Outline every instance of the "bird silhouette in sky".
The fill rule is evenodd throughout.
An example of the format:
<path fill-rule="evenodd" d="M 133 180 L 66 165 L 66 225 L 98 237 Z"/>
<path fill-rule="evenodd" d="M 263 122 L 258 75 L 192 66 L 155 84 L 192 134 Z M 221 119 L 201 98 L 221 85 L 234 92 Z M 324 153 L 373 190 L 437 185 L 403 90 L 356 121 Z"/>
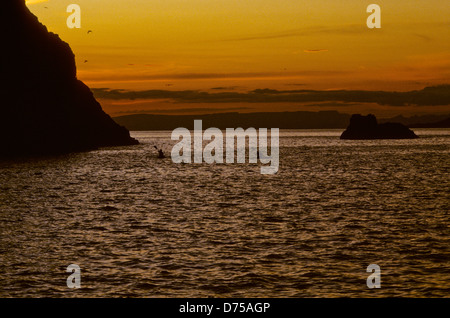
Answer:
<path fill-rule="evenodd" d="M 88 61 L 89 60 L 84 60 L 84 63 L 87 63 Z"/>
<path fill-rule="evenodd" d="M 93 31 L 92 30 L 88 30 L 87 33 L 88 34 L 92 33 Z"/>

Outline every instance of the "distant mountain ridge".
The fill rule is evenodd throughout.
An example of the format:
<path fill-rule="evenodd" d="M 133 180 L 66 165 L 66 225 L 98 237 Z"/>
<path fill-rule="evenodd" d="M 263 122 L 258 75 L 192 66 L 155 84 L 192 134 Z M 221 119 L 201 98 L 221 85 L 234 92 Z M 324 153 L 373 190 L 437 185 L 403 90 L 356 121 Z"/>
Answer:
<path fill-rule="evenodd" d="M 126 127 L 130 130 L 172 130 L 179 127 L 184 127 L 189 129 L 193 129 L 194 119 L 202 119 L 204 127 L 215 127 L 221 129 L 236 127 L 249 128 L 247 127 L 266 128 L 276 128 L 295 129 L 299 128 L 312 129 L 322 128 L 324 125 L 328 128 L 345 128 L 348 123 L 350 116 L 347 114 L 342 114 L 335 111 L 325 111 L 321 112 L 281 112 L 239 113 L 235 112 L 199 115 L 163 115 L 141 114 L 131 115 L 112 118 L 118 123 Z"/>
<path fill-rule="evenodd" d="M 216 127 L 222 129 L 236 127 L 249 128 L 247 127 L 266 128 L 297 129 L 345 129 L 349 124 L 351 115 L 334 111 L 321 111 L 317 112 L 299 111 L 297 112 L 270 112 L 248 113 L 239 113 L 235 112 L 197 115 L 167 115 L 145 114 L 138 114 L 115 117 L 113 118 L 117 123 L 126 127 L 127 129 L 135 131 L 156 130 L 172 130 L 179 127 L 185 127 L 189 129 L 193 129 L 193 120 L 202 118 L 204 127 Z M 409 126 L 409 123 L 418 123 L 420 122 L 433 125 L 433 123 L 446 119 L 449 115 L 425 115 L 408 117 L 398 116 L 391 118 L 380 119 L 379 123 L 393 122 L 400 123 Z"/>
<path fill-rule="evenodd" d="M 380 123 L 391 122 L 395 122 L 403 124 L 409 127 L 414 128 L 414 127 L 419 128 L 417 125 L 422 125 L 424 124 L 432 126 L 450 117 L 450 112 L 449 114 L 439 115 L 423 115 L 417 116 L 417 115 L 409 117 L 405 117 L 401 115 L 390 118 L 381 118 L 378 120 Z"/>
<path fill-rule="evenodd" d="M 417 123 L 409 125 L 408 126 L 408 127 L 413 128 L 450 128 L 450 117 L 447 118 L 436 122 L 426 123 Z"/>

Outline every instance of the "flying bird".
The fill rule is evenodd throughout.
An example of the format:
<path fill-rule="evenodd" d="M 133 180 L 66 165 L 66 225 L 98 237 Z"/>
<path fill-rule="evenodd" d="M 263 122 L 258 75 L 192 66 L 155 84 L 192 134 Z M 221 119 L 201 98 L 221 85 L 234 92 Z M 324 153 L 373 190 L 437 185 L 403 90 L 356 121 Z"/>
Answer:
<path fill-rule="evenodd" d="M 94 32 L 92 30 L 88 30 L 87 33 L 88 34 Z"/>
<path fill-rule="evenodd" d="M 84 60 L 84 63 L 87 63 L 88 61 L 89 60 Z"/>

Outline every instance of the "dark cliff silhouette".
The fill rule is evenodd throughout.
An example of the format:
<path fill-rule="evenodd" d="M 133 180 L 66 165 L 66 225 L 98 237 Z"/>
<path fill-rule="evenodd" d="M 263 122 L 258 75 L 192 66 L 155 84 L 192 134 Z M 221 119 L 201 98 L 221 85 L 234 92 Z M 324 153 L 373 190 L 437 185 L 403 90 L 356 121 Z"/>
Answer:
<path fill-rule="evenodd" d="M 17 155 L 61 153 L 94 149 L 100 147 L 138 144 L 136 140 L 130 137 L 127 129 L 118 125 L 104 112 L 88 87 L 77 79 L 74 55 L 69 45 L 61 40 L 58 35 L 49 32 L 27 8 L 24 0 L 3 0 L 1 4 L 0 19 L 1 40 L 0 61 L 0 155 Z"/>
<path fill-rule="evenodd" d="M 359 114 L 353 114 L 350 120 L 350 124 L 340 137 L 342 139 L 352 139 L 356 140 L 371 139 L 413 139 L 419 137 L 414 132 L 402 124 L 398 123 L 388 123 L 378 124 L 376 117 L 370 113 L 368 116 L 363 116 Z"/>

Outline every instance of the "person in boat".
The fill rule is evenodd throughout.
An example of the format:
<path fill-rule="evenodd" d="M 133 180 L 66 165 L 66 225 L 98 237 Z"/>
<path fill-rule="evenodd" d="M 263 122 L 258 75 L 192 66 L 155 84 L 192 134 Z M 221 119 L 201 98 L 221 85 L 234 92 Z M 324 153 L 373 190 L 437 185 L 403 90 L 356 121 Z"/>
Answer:
<path fill-rule="evenodd" d="M 158 152 L 158 158 L 162 159 L 165 158 L 165 155 L 162 149 L 160 149 L 155 146 L 154 147 Z"/>

